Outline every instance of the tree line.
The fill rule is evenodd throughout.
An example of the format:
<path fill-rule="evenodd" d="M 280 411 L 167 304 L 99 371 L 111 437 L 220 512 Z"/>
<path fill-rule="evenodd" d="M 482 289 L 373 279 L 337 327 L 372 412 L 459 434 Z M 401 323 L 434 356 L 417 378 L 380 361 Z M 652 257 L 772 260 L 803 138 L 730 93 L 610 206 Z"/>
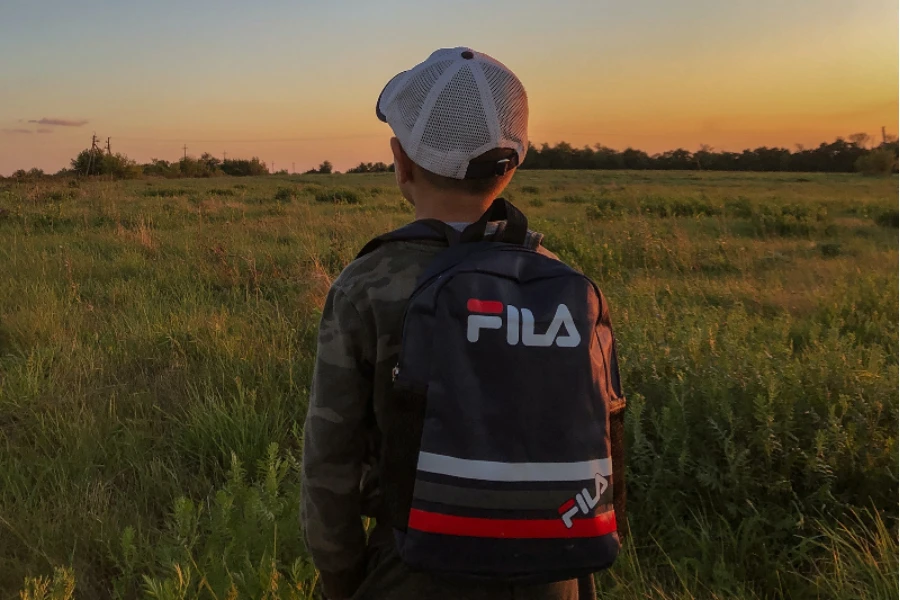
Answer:
<path fill-rule="evenodd" d="M 889 173 L 897 170 L 898 144 L 895 138 L 869 148 L 870 137 L 866 134 L 855 134 L 845 139 L 840 137 L 831 143 L 822 143 L 817 147 L 808 149 L 798 145 L 795 151 L 778 147 L 762 147 L 737 152 L 717 151 L 705 145 L 695 152 L 679 149 L 650 155 L 643 151 L 630 148 L 619 151 L 598 144 L 593 147 L 576 148 L 565 142 L 551 146 L 545 143 L 540 148 L 530 145 L 521 169 L 654 170 L 764 171 L 771 172 L 844 172 Z"/>
<path fill-rule="evenodd" d="M 553 169 L 608 170 L 680 170 L 794 172 L 860 172 L 870 174 L 886 174 L 898 171 L 898 143 L 896 137 L 884 140 L 881 144 L 873 145 L 868 134 L 859 133 L 811 148 L 798 145 L 794 151 L 780 147 L 761 147 L 740 152 L 716 151 L 705 144 L 694 153 L 682 148 L 652 155 L 630 147 L 620 151 L 599 144 L 577 148 L 564 141 L 552 146 L 546 143 L 538 147 L 530 143 L 524 163 L 518 168 L 528 170 Z M 131 179 L 145 177 L 183 178 L 227 176 L 254 176 L 271 174 L 266 164 L 258 158 L 221 160 L 209 153 L 204 153 L 198 158 L 186 156 L 176 162 L 153 158 L 149 163 L 140 164 L 121 153 L 113 154 L 86 148 L 70 161 L 70 167 L 58 171 L 55 176 L 105 176 L 118 179 Z M 348 169 L 347 173 L 376 173 L 393 171 L 393 165 L 382 162 L 361 162 L 358 166 Z M 11 177 L 17 179 L 47 177 L 41 169 L 17 170 Z M 331 162 L 327 160 L 304 174 L 337 174 Z M 288 175 L 286 169 L 275 174 Z"/>

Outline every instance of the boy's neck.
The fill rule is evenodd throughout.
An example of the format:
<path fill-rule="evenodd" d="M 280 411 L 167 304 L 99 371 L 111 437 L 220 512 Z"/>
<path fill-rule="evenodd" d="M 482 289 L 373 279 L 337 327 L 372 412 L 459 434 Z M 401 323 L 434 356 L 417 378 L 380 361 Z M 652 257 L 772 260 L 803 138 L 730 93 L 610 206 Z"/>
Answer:
<path fill-rule="evenodd" d="M 478 220 L 491 205 L 494 199 L 490 198 L 481 199 L 468 197 L 452 196 L 440 194 L 430 195 L 426 198 L 417 199 L 415 203 L 415 219 L 436 219 L 448 223 L 474 222 Z"/>

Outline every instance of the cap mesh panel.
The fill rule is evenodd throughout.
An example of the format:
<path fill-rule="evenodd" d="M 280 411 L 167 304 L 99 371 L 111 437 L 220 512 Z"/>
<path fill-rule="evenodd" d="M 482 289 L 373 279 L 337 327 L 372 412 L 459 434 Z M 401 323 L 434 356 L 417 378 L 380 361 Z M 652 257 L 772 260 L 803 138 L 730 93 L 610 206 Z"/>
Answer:
<path fill-rule="evenodd" d="M 527 144 L 527 126 L 528 114 L 527 97 L 524 88 L 517 78 L 511 75 L 509 71 L 497 67 L 491 64 L 483 64 L 482 67 L 489 85 L 496 107 L 502 136 L 521 144 L 523 150 Z M 520 159 L 524 158 L 520 151 Z"/>
<path fill-rule="evenodd" d="M 445 70 L 451 65 L 454 61 L 442 61 L 423 69 L 410 78 L 403 90 L 398 93 L 394 100 L 403 125 L 408 131 L 413 129 L 422 107 L 433 85 Z"/>
<path fill-rule="evenodd" d="M 454 177 L 459 168 L 459 155 L 471 157 L 473 151 L 490 142 L 489 130 L 478 86 L 469 66 L 466 65 L 452 78 L 438 96 L 424 128 L 420 150 L 428 154 L 429 164 L 420 165 L 439 174 L 449 174 Z"/>

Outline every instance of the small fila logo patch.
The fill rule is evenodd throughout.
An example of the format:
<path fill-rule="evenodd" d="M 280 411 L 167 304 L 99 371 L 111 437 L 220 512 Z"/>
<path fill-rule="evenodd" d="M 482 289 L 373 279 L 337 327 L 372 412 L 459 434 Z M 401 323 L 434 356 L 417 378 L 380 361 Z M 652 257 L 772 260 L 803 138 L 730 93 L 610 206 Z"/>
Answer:
<path fill-rule="evenodd" d="M 601 496 L 606 490 L 609 482 L 597 472 L 595 475 L 595 496 L 592 497 L 585 487 L 572 498 L 568 500 L 559 507 L 558 511 L 567 529 L 571 529 L 573 525 L 572 517 L 580 512 L 586 515 L 598 504 Z"/>
<path fill-rule="evenodd" d="M 506 338 L 509 345 L 521 345 L 535 347 L 548 347 L 554 345 L 564 348 L 570 348 L 579 346 L 581 339 L 569 310 L 565 304 L 560 304 L 548 329 L 543 335 L 534 332 L 534 315 L 528 308 L 520 309 L 511 305 L 506 305 L 507 334 Z M 504 303 L 497 301 L 483 300 L 472 298 L 467 301 L 467 308 L 470 313 L 467 322 L 467 341 L 474 343 L 478 341 L 482 329 L 498 330 L 503 328 Z M 560 335 L 560 330 L 565 325 L 566 335 Z"/>

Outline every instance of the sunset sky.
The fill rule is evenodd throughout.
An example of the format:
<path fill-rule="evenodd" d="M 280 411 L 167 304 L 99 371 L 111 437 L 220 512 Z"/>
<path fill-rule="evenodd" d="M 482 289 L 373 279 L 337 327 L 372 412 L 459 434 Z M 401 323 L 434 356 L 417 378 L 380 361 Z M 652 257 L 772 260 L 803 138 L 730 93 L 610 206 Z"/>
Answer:
<path fill-rule="evenodd" d="M 362 161 L 389 161 L 389 128 L 374 117 L 374 102 L 387 79 L 423 60 L 438 47 L 468 46 L 496 57 L 518 74 L 530 96 L 530 138 L 534 143 L 566 141 L 576 145 L 600 143 L 618 149 L 632 146 L 652 153 L 679 147 L 695 151 L 701 143 L 729 151 L 764 145 L 813 145 L 862 130 L 880 138 L 880 127 L 898 133 L 898 0 L 554 0 L 420 2 L 399 0 L 308 2 L 299 1 L 159 0 L 149 2 L 42 0 L 1 0 L 0 5 L 0 175 L 37 166 L 53 173 L 89 144 L 92 133 L 111 140 L 112 149 L 145 163 L 152 157 L 176 160 L 186 143 L 188 154 L 212 153 L 232 157 L 258 157 L 277 168 L 306 170 L 329 158 L 341 171 Z"/>

